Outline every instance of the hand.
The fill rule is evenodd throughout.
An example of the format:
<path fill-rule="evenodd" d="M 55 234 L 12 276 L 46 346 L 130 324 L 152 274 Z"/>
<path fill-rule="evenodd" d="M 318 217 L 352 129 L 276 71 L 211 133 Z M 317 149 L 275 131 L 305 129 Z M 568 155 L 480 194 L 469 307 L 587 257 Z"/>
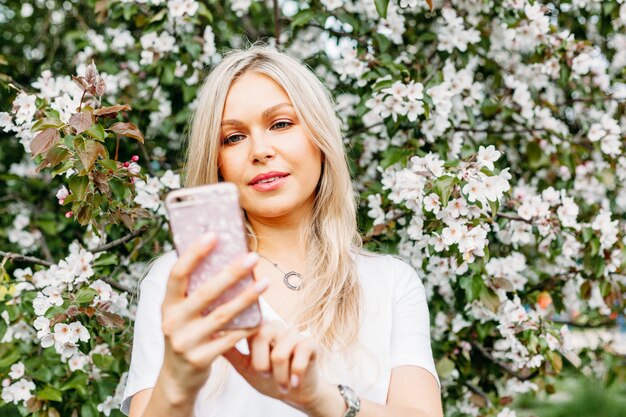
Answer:
<path fill-rule="evenodd" d="M 250 253 L 237 260 L 207 281 L 187 297 L 185 295 L 190 275 L 215 246 L 218 239 L 213 234 L 194 243 L 188 251 L 182 254 L 171 270 L 164 301 L 162 305 L 162 326 L 165 342 L 164 362 L 161 372 L 169 388 L 174 391 L 173 397 L 181 401 L 187 401 L 195 397 L 208 378 L 211 364 L 215 358 L 232 347 L 241 339 L 253 335 L 259 328 L 242 330 L 220 331 L 221 328 L 241 312 L 258 301 L 258 297 L 267 287 L 269 281 L 263 280 L 251 285 L 231 300 L 219 306 L 206 316 L 202 316 L 202 312 L 227 289 L 251 272 L 258 259 L 258 255 Z"/>
<path fill-rule="evenodd" d="M 311 339 L 303 336 L 294 328 L 288 329 L 278 321 L 264 323 L 256 334 L 248 338 L 250 354 L 245 356 L 235 348 L 228 349 L 223 355 L 243 377 L 249 384 L 262 394 L 278 399 L 306 413 L 310 409 L 317 403 L 322 393 L 322 385 L 319 381 L 318 372 L 316 361 L 318 350 L 316 343 Z"/>

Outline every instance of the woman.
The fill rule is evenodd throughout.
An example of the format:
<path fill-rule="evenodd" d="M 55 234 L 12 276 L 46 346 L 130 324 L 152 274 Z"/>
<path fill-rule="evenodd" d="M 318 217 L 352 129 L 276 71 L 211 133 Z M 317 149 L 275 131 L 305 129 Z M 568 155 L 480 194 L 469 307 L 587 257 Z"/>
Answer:
<path fill-rule="evenodd" d="M 208 236 L 178 258 L 173 252 L 160 257 L 142 283 L 131 364 L 122 410 L 132 416 L 287 416 L 398 416 L 437 417 L 442 415 L 438 381 L 430 346 L 428 310 L 422 283 L 409 265 L 391 256 L 376 255 L 362 251 L 356 225 L 356 208 L 340 128 L 329 93 L 311 71 L 294 59 L 271 48 L 255 45 L 244 51 L 232 51 L 213 70 L 202 87 L 192 124 L 186 167 L 186 187 L 227 180 L 238 187 L 252 251 L 187 297 L 183 297 L 190 273 L 217 243 L 215 237 Z M 219 327 L 258 300 L 265 320 L 258 329 L 220 332 Z M 205 317 L 199 313 L 226 288 L 252 270 L 256 281 L 245 292 Z"/>

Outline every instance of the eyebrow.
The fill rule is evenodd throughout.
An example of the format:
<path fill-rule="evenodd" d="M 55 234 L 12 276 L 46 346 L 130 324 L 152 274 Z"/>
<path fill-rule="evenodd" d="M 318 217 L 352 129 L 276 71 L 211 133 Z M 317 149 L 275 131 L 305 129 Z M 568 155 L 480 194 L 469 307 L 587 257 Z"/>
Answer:
<path fill-rule="evenodd" d="M 263 111 L 262 116 L 263 119 L 267 118 L 275 112 L 281 108 L 286 106 L 294 108 L 291 104 L 287 103 L 281 103 L 276 105 L 275 105 Z M 226 125 L 241 126 L 244 124 L 240 121 L 235 119 L 230 119 L 221 122 L 222 126 Z"/>

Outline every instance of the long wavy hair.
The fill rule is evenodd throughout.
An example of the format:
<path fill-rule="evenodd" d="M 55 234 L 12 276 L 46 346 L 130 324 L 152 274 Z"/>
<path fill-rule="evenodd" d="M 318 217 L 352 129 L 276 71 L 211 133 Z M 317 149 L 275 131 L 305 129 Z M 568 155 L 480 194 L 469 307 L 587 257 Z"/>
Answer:
<path fill-rule="evenodd" d="M 263 44 L 256 43 L 245 48 L 229 51 L 208 75 L 199 91 L 197 106 L 192 116 L 186 160 L 184 167 L 186 187 L 219 182 L 221 178 L 218 163 L 221 123 L 226 97 L 231 85 L 246 72 L 253 71 L 269 76 L 286 91 L 308 136 L 322 152 L 322 174 L 316 190 L 311 221 L 302 228 L 300 238 L 307 244 L 306 277 L 296 322 L 299 328 L 308 330 L 322 347 L 322 354 L 346 349 L 357 344 L 360 321 L 361 290 L 358 282 L 355 255 L 362 251 L 362 241 L 357 229 L 356 216 L 357 198 L 353 188 L 342 138 L 341 125 L 334 109 L 334 101 L 329 91 L 310 69 L 293 57 Z M 256 250 L 259 238 L 245 218 L 250 248 Z"/>

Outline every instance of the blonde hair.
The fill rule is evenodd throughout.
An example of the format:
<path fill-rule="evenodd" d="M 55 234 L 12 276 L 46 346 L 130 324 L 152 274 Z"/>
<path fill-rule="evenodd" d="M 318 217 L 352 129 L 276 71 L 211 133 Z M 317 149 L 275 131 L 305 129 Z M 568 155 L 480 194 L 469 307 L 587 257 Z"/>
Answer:
<path fill-rule="evenodd" d="M 342 139 L 341 125 L 334 109 L 334 101 L 328 90 L 309 68 L 290 56 L 266 45 L 256 43 L 245 48 L 228 52 L 223 59 L 210 73 L 199 90 L 197 106 L 193 114 L 185 167 L 186 187 L 218 182 L 220 178 L 218 163 L 221 122 L 226 97 L 231 85 L 244 73 L 252 71 L 269 76 L 286 91 L 308 136 L 322 152 L 323 157 L 321 178 L 317 188 L 311 220 L 301 231 L 300 239 L 307 244 L 306 277 L 296 323 L 302 329 L 307 329 L 322 347 L 322 353 L 345 350 L 357 344 L 361 317 L 360 312 L 361 293 L 354 256 L 362 250 L 362 241 L 356 225 L 356 201 Z M 246 218 L 251 250 L 256 250 L 258 239 Z"/>

